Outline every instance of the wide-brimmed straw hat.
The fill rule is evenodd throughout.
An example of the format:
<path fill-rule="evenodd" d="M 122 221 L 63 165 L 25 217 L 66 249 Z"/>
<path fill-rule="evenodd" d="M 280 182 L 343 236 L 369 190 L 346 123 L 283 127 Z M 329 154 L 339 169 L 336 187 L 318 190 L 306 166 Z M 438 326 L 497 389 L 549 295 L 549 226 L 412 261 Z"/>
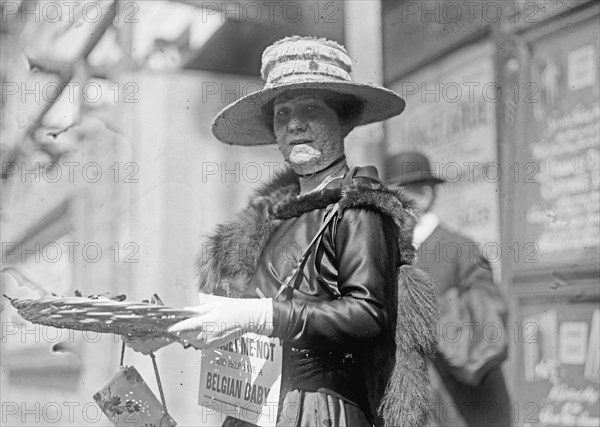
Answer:
<path fill-rule="evenodd" d="M 387 158 L 385 162 L 385 180 L 388 185 L 397 185 L 399 186 L 418 183 L 427 183 L 435 185 L 446 181 L 436 176 L 435 176 L 430 166 L 430 162 L 426 156 L 417 152 L 404 152 Z"/>
<path fill-rule="evenodd" d="M 329 91 L 344 95 L 351 95 L 364 104 L 362 110 L 354 124 L 356 126 L 381 121 L 399 114 L 404 110 L 405 102 L 398 94 L 386 88 L 352 81 L 350 74 L 352 62 L 345 48 L 336 42 L 318 38 L 293 36 L 282 39 L 270 46 L 263 52 L 261 74 L 266 83 L 263 89 L 242 98 L 225 107 L 215 118 L 212 125 L 213 134 L 224 143 L 240 145 L 259 145 L 276 143 L 272 126 L 265 117 L 263 107 L 272 101 L 277 96 L 287 91 L 304 89 Z"/>

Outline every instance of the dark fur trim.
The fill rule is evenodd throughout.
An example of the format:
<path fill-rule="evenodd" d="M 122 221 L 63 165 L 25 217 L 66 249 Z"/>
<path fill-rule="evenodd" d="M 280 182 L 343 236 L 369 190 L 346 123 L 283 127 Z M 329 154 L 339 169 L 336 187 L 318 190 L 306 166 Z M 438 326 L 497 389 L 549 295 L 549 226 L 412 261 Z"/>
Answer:
<path fill-rule="evenodd" d="M 254 198 L 247 207 L 236 215 L 230 222 L 218 226 L 215 232 L 203 246 L 202 252 L 197 261 L 197 265 L 199 272 L 199 280 L 198 284 L 200 292 L 222 294 L 232 297 L 238 297 L 242 295 L 255 270 L 262 252 L 281 220 L 273 215 L 274 206 L 282 199 L 288 199 L 299 192 L 298 176 L 290 168 L 277 174 L 274 179 L 257 190 Z"/>
<path fill-rule="evenodd" d="M 290 168 L 289 168 L 277 173 L 272 180 L 262 185 L 256 192 L 256 197 L 263 196 L 272 196 L 274 193 L 286 188 L 291 194 L 299 194 L 299 176 Z"/>
<path fill-rule="evenodd" d="M 364 208 L 375 209 L 384 214 L 392 218 L 398 227 L 400 232 L 400 240 L 401 264 L 412 264 L 415 256 L 415 250 L 412 244 L 412 239 L 414 227 L 416 223 L 416 218 L 405 206 L 412 206 L 403 198 L 403 194 L 390 190 L 385 187 L 371 184 L 361 184 L 362 180 L 358 180 L 349 186 L 344 188 L 343 196 L 340 201 L 340 206 L 342 209 L 349 208 Z M 366 186 L 369 191 L 364 191 Z"/>
<path fill-rule="evenodd" d="M 378 413 L 383 421 L 383 426 L 387 427 L 391 426 L 422 427 L 427 421 L 431 412 L 432 397 L 426 359 L 416 351 L 406 353 L 401 350 L 396 351 L 396 365 L 388 382 L 385 394 Z"/>
<path fill-rule="evenodd" d="M 275 206 L 274 215 L 282 220 L 298 217 L 307 212 L 317 209 L 322 209 L 340 200 L 342 193 L 340 188 L 333 189 L 325 189 L 322 191 L 305 195 L 291 195 L 280 202 Z"/>
<path fill-rule="evenodd" d="M 342 208 L 358 208 L 373 209 L 393 218 L 400 231 L 401 263 L 411 263 L 414 258 L 414 249 L 411 243 L 415 217 L 404 207 L 410 205 L 401 193 L 389 190 L 371 180 L 357 178 L 342 191 L 337 188 L 299 196 L 298 176 L 289 168 L 275 176 L 273 180 L 260 188 L 247 208 L 236 215 L 232 221 L 217 227 L 216 232 L 205 242 L 201 256 L 197 262 L 199 270 L 199 290 L 206 293 L 217 293 L 232 296 L 240 296 L 253 275 L 263 249 L 281 221 L 301 215 L 312 210 L 323 208 L 339 201 Z"/>
<path fill-rule="evenodd" d="M 427 274 L 415 267 L 404 265 L 399 270 L 398 285 L 398 313 L 395 338 L 396 352 L 395 356 L 396 364 L 387 383 L 386 390 L 378 411 L 386 426 L 422 426 L 426 421 L 431 410 L 431 394 L 427 364 L 424 356 L 433 357 L 437 348 L 438 288 Z"/>

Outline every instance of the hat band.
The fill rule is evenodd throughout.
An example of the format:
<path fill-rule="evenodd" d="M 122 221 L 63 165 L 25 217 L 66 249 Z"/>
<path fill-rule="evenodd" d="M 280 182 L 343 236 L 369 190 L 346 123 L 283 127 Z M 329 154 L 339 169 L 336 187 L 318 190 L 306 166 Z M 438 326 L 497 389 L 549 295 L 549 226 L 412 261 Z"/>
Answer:
<path fill-rule="evenodd" d="M 293 42 L 278 44 L 266 49 L 262 57 L 261 75 L 265 81 L 269 80 L 269 74 L 277 65 L 297 60 L 316 61 L 319 63 L 333 63 L 348 72 L 352 69 L 352 62 L 343 48 L 335 43 L 333 44 L 317 43 L 313 40 L 297 40 Z"/>
<path fill-rule="evenodd" d="M 269 86 L 277 84 L 283 84 L 282 80 L 292 76 L 294 81 L 301 79 L 305 81 L 338 81 L 340 80 L 347 81 L 351 80 L 350 74 L 336 65 L 325 63 L 318 63 L 312 60 L 296 60 L 289 61 L 276 65 L 269 74 L 269 78 L 265 85 Z"/>

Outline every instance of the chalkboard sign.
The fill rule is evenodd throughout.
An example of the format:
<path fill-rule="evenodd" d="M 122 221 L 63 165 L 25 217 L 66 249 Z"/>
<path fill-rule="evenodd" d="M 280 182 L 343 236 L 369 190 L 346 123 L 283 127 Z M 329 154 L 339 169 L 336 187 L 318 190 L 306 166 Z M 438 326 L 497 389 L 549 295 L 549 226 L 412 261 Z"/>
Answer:
<path fill-rule="evenodd" d="M 536 244 L 536 263 L 519 263 L 520 268 L 543 267 L 568 267 L 577 269 L 598 264 L 600 205 L 600 148 L 599 143 L 600 117 L 598 53 L 599 49 L 599 27 L 594 19 L 576 26 L 569 27 L 532 43 L 531 79 L 528 83 L 529 96 L 523 97 L 522 106 L 526 116 L 524 134 L 526 138 L 519 156 L 519 164 L 513 172 L 518 196 L 515 239 L 523 244 L 530 242 Z"/>
<path fill-rule="evenodd" d="M 514 403 L 511 409 L 515 426 L 600 426 L 600 361 L 599 357 L 600 313 L 597 302 L 583 302 L 566 303 L 561 301 L 549 304 L 545 302 L 522 306 L 522 315 L 520 321 L 511 330 L 518 348 L 519 371 L 516 377 Z"/>

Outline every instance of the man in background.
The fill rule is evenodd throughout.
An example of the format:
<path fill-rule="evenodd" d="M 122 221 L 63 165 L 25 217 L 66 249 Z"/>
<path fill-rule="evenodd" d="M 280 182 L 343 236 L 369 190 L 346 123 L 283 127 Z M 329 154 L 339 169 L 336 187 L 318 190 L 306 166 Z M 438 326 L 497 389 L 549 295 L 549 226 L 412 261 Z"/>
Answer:
<path fill-rule="evenodd" d="M 414 232 L 413 243 L 417 249 L 416 266 L 427 272 L 438 285 L 440 292 L 440 340 L 437 358 L 432 361 L 432 380 L 437 400 L 432 418 L 433 425 L 446 426 L 511 426 L 510 401 L 500 365 L 507 355 L 507 341 L 499 340 L 493 343 L 482 338 L 481 329 L 492 322 L 506 339 L 506 305 L 494 281 L 489 261 L 480 254 L 475 244 L 466 237 L 446 229 L 432 210 L 436 196 L 436 187 L 445 181 L 433 175 L 428 159 L 420 153 L 406 152 L 387 158 L 385 172 L 388 187 L 402 191 L 413 200 L 415 213 L 418 219 Z M 463 327 L 462 339 L 458 342 L 443 335 L 446 325 L 459 325 Z M 468 327 L 475 328 L 469 332 Z"/>

